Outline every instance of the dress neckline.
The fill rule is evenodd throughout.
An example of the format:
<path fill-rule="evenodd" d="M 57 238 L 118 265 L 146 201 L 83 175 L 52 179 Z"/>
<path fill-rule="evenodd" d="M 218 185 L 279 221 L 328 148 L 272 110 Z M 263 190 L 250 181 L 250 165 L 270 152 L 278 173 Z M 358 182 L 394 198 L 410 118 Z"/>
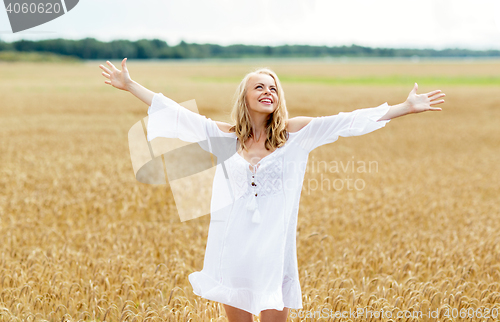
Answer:
<path fill-rule="evenodd" d="M 295 137 L 296 134 L 303 133 L 305 130 L 316 118 L 314 118 L 311 121 L 299 130 L 294 132 L 286 132 L 289 136 L 285 144 L 280 147 L 275 149 L 275 151 L 264 157 L 258 162 L 254 165 L 253 165 L 249 162 L 241 155 L 240 155 L 237 150 L 236 153 L 241 160 L 243 160 L 246 164 L 255 169 L 263 161 L 267 158 L 270 157 L 281 149 L 285 147 L 292 137 Z M 238 143 L 238 138 L 234 132 L 228 133 L 223 132 L 219 129 L 222 133 L 229 134 L 233 134 L 233 135 L 236 139 L 236 146 Z"/>
<path fill-rule="evenodd" d="M 273 155 L 281 149 L 285 147 L 288 143 L 289 139 L 280 147 L 275 149 L 274 151 L 262 158 L 254 165 L 252 164 L 248 161 L 237 151 L 238 147 L 238 138 L 235 132 L 226 132 L 222 131 L 215 123 L 215 127 L 218 131 L 224 135 L 230 136 L 234 138 L 235 138 L 236 144 L 236 155 L 250 167 L 256 169 L 257 166 L 261 164 L 264 160 Z M 301 130 L 294 132 L 287 132 L 287 134 L 292 134 L 292 136 L 299 133 L 302 129 Z M 310 121 L 306 126 L 309 125 Z"/>
<path fill-rule="evenodd" d="M 255 165 L 252 164 L 248 161 L 237 151 L 236 154 L 244 161 L 248 164 L 253 167 L 255 167 L 260 164 L 262 163 L 262 161 L 276 153 L 277 151 L 283 147 L 284 147 L 284 145 L 280 147 L 275 149 L 274 151 L 260 159 Z"/>
<path fill-rule="evenodd" d="M 288 141 L 286 141 L 282 146 L 277 148 L 272 152 L 259 160 L 255 165 L 252 164 L 236 151 L 237 157 L 241 159 L 246 165 L 247 170 L 251 172 L 253 174 L 255 174 L 262 163 L 263 162 L 267 160 L 277 153 L 283 148 L 287 145 Z M 236 137 L 236 147 L 238 144 L 238 140 Z"/>

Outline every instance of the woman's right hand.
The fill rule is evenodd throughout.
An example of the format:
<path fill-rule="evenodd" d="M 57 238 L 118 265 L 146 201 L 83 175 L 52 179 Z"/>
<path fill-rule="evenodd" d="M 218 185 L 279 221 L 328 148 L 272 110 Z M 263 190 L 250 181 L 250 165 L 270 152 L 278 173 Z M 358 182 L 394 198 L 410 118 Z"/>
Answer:
<path fill-rule="evenodd" d="M 102 65 L 98 66 L 105 71 L 101 73 L 110 80 L 105 81 L 106 84 L 109 84 L 116 88 L 127 91 L 129 90 L 129 87 L 132 82 L 128 70 L 126 66 L 126 62 L 127 58 L 124 58 L 121 63 L 122 67 L 122 71 L 118 70 L 111 62 L 107 61 L 105 62 L 110 66 L 111 70 L 110 70 Z"/>

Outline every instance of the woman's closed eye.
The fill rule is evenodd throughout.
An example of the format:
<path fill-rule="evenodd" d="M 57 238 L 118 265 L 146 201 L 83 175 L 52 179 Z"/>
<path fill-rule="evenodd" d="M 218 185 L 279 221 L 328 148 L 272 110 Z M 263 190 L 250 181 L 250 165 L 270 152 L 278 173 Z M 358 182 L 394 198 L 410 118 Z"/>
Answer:
<path fill-rule="evenodd" d="M 276 88 L 272 87 L 274 88 L 271 88 L 272 91 L 276 92 Z M 255 88 L 264 88 L 260 85 L 259 85 Z"/>

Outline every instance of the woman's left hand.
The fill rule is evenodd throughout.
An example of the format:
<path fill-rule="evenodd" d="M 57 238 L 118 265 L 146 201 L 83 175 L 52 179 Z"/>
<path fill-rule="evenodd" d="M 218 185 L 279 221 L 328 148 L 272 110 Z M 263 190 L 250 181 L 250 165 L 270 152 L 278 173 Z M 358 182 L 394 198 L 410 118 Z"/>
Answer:
<path fill-rule="evenodd" d="M 424 94 L 415 94 L 418 88 L 418 84 L 416 82 L 414 87 L 410 93 L 405 103 L 408 107 L 410 113 L 418 113 L 426 111 L 441 111 L 441 108 L 433 107 L 431 106 L 434 105 L 439 104 L 444 102 L 444 99 L 438 100 L 437 99 L 446 95 L 444 93 L 437 95 L 442 90 L 437 90 Z"/>

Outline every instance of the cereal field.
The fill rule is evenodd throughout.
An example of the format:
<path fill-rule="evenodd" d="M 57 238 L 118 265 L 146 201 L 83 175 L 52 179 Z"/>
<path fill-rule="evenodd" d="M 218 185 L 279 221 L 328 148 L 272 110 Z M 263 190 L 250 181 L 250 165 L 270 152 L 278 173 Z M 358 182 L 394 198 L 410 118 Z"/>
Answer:
<path fill-rule="evenodd" d="M 364 136 L 340 138 L 337 142 L 319 147 L 310 154 L 299 211 L 297 239 L 300 280 L 303 296 L 303 310 L 290 310 L 289 321 L 495 321 L 494 314 L 500 315 L 500 114 L 500 61 L 419 61 L 325 62 L 297 61 L 187 62 L 127 62 L 132 79 L 179 102 L 195 99 L 200 113 L 215 120 L 230 122 L 231 101 L 238 82 L 252 68 L 270 66 L 282 79 L 290 117 L 331 115 L 360 108 L 403 103 L 416 81 L 419 95 L 438 89 L 447 94 L 441 112 L 428 112 L 392 119 L 384 128 Z M 126 136 L 131 126 L 147 115 L 147 106 L 131 94 L 106 85 L 99 66 L 105 60 L 80 63 L 0 63 L 0 321 L 227 321 L 222 305 L 194 295 L 187 275 L 202 269 L 210 215 L 180 223 L 171 192 L 166 185 L 146 185 L 135 180 Z M 371 318 L 364 315 L 340 317 L 334 313 L 362 309 L 385 313 Z M 434 311 L 434 317 L 417 317 Z M 398 311 L 407 314 L 398 319 Z"/>

